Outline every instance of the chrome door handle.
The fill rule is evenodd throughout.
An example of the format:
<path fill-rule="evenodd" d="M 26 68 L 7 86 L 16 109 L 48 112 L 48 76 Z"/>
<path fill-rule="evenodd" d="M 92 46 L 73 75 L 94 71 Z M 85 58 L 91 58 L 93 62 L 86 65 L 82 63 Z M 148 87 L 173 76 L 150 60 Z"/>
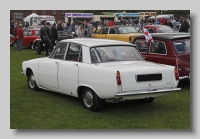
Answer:
<path fill-rule="evenodd" d="M 78 68 L 78 64 L 73 64 L 76 65 Z"/>
<path fill-rule="evenodd" d="M 53 62 L 57 64 L 59 63 L 57 62 Z"/>

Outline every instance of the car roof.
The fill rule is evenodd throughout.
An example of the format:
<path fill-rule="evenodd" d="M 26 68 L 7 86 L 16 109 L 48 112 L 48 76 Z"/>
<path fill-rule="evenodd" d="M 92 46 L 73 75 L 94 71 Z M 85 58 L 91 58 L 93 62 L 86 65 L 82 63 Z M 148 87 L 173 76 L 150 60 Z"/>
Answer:
<path fill-rule="evenodd" d="M 159 28 L 164 27 L 168 27 L 170 26 L 162 25 L 145 25 L 142 27 L 150 27 Z"/>
<path fill-rule="evenodd" d="M 108 45 L 130 45 L 134 46 L 133 44 L 126 42 L 114 40 L 103 39 L 87 38 L 79 38 L 73 39 L 74 38 L 70 39 L 67 39 L 60 41 L 60 43 L 69 42 L 81 44 L 89 47 L 97 46 Z"/>
<path fill-rule="evenodd" d="M 158 38 L 170 40 L 172 39 L 181 38 L 190 37 L 190 33 L 151 33 L 152 38 Z M 134 38 L 136 39 L 141 38 L 145 38 L 145 35 L 143 34 L 141 35 L 139 35 Z"/>
<path fill-rule="evenodd" d="M 101 28 L 108 27 L 134 27 L 132 26 L 120 25 L 114 25 L 112 26 L 104 26 Z"/>

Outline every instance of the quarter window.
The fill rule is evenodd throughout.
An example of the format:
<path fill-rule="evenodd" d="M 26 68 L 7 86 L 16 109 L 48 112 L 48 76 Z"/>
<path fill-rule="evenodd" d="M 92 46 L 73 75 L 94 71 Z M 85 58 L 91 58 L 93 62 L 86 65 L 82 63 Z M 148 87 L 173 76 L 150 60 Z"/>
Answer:
<path fill-rule="evenodd" d="M 154 41 L 154 43 L 151 42 L 150 51 L 150 53 L 162 54 L 166 54 L 167 53 L 166 48 L 166 46 L 163 42 L 159 41 Z"/>
<path fill-rule="evenodd" d="M 27 34 L 27 36 L 32 36 L 32 31 L 30 29 Z"/>
<path fill-rule="evenodd" d="M 82 48 L 80 44 L 75 44 L 71 43 L 70 45 L 69 43 L 68 52 L 67 50 L 66 60 L 71 61 L 83 62 L 82 61 Z"/>
<path fill-rule="evenodd" d="M 155 33 L 154 30 L 155 29 L 149 28 L 148 31 L 150 33 Z"/>

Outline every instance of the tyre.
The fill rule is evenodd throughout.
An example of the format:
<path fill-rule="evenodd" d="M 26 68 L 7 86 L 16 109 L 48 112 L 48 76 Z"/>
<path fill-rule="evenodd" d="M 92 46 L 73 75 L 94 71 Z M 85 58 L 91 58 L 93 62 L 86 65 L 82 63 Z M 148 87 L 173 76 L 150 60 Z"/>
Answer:
<path fill-rule="evenodd" d="M 36 45 L 36 49 L 35 49 L 37 54 L 41 54 L 42 48 L 41 49 L 41 45 L 38 41 L 37 43 Z"/>
<path fill-rule="evenodd" d="M 31 43 L 30 47 L 33 51 L 34 49 L 34 43 Z"/>
<path fill-rule="evenodd" d="M 39 91 L 39 87 L 37 85 L 36 80 L 33 73 L 32 72 L 31 70 L 28 74 L 28 82 L 27 80 L 28 84 L 28 88 L 35 91 Z"/>
<path fill-rule="evenodd" d="M 145 103 L 150 103 L 154 101 L 154 97 L 148 97 L 150 98 L 138 99 L 138 101 Z"/>
<path fill-rule="evenodd" d="M 84 88 L 81 93 L 81 99 L 83 107 L 88 110 L 95 112 L 100 111 L 98 110 L 102 109 L 103 104 L 103 100 L 98 97 L 95 92 L 88 88 Z"/>

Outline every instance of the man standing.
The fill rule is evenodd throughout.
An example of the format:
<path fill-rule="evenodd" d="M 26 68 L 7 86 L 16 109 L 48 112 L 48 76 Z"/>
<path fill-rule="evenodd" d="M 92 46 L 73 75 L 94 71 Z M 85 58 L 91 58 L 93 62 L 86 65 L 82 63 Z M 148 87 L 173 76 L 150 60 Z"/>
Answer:
<path fill-rule="evenodd" d="M 182 23 L 180 27 L 179 32 L 184 32 L 188 33 L 188 30 L 190 27 L 189 23 L 187 22 L 185 17 L 183 18 L 182 19 Z"/>
<path fill-rule="evenodd" d="M 111 20 L 113 19 L 111 19 L 108 25 L 109 26 L 114 26 L 114 22 Z"/>
<path fill-rule="evenodd" d="M 173 30 L 173 24 L 171 22 L 170 18 L 168 18 L 167 21 L 166 25 L 172 28 Z"/>
<path fill-rule="evenodd" d="M 45 21 L 43 21 L 42 24 L 43 26 L 40 30 L 40 37 L 42 41 L 42 42 L 44 45 L 44 50 L 45 52 L 44 56 L 48 56 L 48 49 L 52 47 L 52 42 L 51 44 L 52 36 L 51 31 L 49 27 L 47 26 L 45 26 Z"/>
<path fill-rule="evenodd" d="M 87 23 L 87 21 L 85 19 L 83 25 L 84 23 L 84 36 L 87 37 L 91 37 L 92 35 L 92 25 Z"/>
<path fill-rule="evenodd" d="M 53 48 L 56 44 L 56 43 L 54 42 L 58 40 L 58 36 L 57 32 L 56 27 L 52 26 L 49 22 L 47 24 L 49 27 L 51 31 L 52 35 L 52 45 L 50 49 L 50 54 L 52 52 Z"/>
<path fill-rule="evenodd" d="M 18 51 L 22 51 L 23 41 L 23 33 L 22 24 L 19 24 L 19 25 L 16 31 L 16 35 L 15 33 L 16 37 L 17 49 Z"/>

